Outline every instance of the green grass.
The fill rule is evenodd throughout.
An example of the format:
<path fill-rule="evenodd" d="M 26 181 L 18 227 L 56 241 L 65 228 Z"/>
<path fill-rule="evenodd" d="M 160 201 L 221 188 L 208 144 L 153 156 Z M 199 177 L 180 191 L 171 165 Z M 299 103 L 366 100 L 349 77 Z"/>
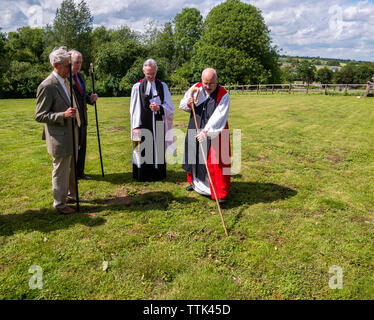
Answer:
<path fill-rule="evenodd" d="M 230 237 L 225 237 L 215 203 L 209 199 L 186 191 L 185 174 L 179 164 L 168 165 L 168 178 L 165 182 L 143 183 L 132 181 L 131 153 L 128 98 L 101 98 L 98 107 L 105 174 L 102 179 L 99 159 L 93 108 L 89 112 L 90 119 L 86 171 L 95 180 L 79 182 L 80 198 L 90 202 L 81 204 L 81 213 L 68 216 L 58 215 L 52 208 L 51 174 L 52 162 L 41 139 L 42 125 L 34 121 L 35 100 L 0 100 L 0 176 L 2 180 L 0 187 L 0 299 L 374 299 L 373 253 L 374 249 L 373 203 L 374 149 L 374 101 L 368 98 L 314 95 L 270 95 L 250 96 L 232 95 L 229 121 L 230 129 L 242 129 L 241 173 L 233 177 L 229 200 L 222 208 Z M 29 289 L 29 269 L 33 264 L 43 268 L 43 289 Z M 343 290 L 329 289 L 329 268 L 336 265 L 343 269 Z M 186 131 L 187 113 L 176 110 L 175 127 Z M 178 107 L 181 96 L 174 96 L 174 103 Z M 103 261 L 108 262 L 108 268 L 103 272 Z"/>

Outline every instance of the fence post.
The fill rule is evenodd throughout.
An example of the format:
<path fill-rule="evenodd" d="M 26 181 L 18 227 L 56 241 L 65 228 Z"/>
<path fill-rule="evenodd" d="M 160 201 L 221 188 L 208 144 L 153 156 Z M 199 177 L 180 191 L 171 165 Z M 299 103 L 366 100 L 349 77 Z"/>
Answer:
<path fill-rule="evenodd" d="M 274 84 L 272 84 L 272 94 L 274 94 Z"/>
<path fill-rule="evenodd" d="M 290 95 L 291 91 L 291 84 L 289 84 L 289 88 L 288 92 Z"/>
<path fill-rule="evenodd" d="M 259 94 L 259 83 L 257 86 L 257 94 Z"/>
<path fill-rule="evenodd" d="M 347 95 L 347 90 L 348 84 L 346 84 L 345 87 L 345 91 L 344 95 Z"/>
<path fill-rule="evenodd" d="M 325 84 L 325 95 L 327 95 L 327 84 Z"/>
<path fill-rule="evenodd" d="M 367 83 L 366 88 L 365 97 L 367 97 L 369 92 L 369 87 L 370 87 L 369 83 Z"/>

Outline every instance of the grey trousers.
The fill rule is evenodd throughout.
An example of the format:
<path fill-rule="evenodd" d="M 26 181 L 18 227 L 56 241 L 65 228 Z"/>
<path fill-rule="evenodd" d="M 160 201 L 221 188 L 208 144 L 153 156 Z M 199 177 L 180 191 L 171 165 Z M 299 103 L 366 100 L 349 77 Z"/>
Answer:
<path fill-rule="evenodd" d="M 53 207 L 62 209 L 62 208 L 66 207 L 66 198 L 68 197 L 76 200 L 75 172 L 74 171 L 74 157 L 71 155 L 64 157 L 53 157 L 52 183 L 53 199 Z M 78 130 L 75 130 L 76 136 L 76 155 L 78 155 Z"/>

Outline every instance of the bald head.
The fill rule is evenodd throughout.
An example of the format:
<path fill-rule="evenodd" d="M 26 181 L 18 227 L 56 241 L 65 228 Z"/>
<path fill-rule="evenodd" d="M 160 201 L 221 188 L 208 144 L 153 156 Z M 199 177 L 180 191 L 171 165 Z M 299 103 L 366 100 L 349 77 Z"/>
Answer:
<path fill-rule="evenodd" d="M 215 91 L 217 87 L 218 79 L 216 71 L 212 68 L 206 68 L 202 73 L 202 80 L 203 86 L 205 90 L 209 95 Z"/>
<path fill-rule="evenodd" d="M 218 81 L 217 72 L 212 68 L 206 68 L 201 75 L 201 79 L 203 84 L 204 89 L 206 92 L 206 93 L 210 95 L 211 94 L 216 90 Z"/>
<path fill-rule="evenodd" d="M 202 74 L 202 78 L 204 77 L 208 77 L 210 78 L 215 77 L 216 80 L 218 80 L 217 74 L 215 70 L 216 69 L 211 68 L 207 68 L 203 70 Z"/>

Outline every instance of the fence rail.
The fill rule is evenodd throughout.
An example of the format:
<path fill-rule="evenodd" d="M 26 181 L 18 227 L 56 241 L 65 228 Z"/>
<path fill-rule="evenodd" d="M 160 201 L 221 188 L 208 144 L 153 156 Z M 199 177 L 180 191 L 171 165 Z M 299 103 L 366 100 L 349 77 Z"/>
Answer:
<path fill-rule="evenodd" d="M 224 85 L 223 87 L 231 94 L 265 94 L 284 93 L 288 94 L 301 93 L 318 93 L 327 95 L 330 94 L 358 95 L 363 96 L 367 96 L 370 92 L 374 92 L 374 84 L 294 84 L 273 84 L 241 85 Z M 187 89 L 175 88 L 171 88 L 170 90 L 172 94 L 184 94 Z"/>

